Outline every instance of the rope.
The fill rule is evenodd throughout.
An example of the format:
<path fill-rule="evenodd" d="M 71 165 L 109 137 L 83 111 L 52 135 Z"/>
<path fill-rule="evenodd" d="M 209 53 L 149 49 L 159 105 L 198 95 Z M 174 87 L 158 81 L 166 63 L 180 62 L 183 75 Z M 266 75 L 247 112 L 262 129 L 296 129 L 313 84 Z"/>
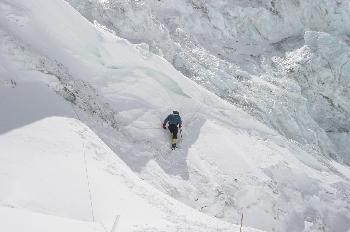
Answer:
<path fill-rule="evenodd" d="M 92 219 L 94 223 L 95 221 L 95 216 L 93 203 L 92 196 L 91 186 L 88 172 L 86 156 L 85 149 L 85 143 L 83 143 L 83 154 L 85 170 L 85 174 L 88 187 L 90 204 Z M 111 232 L 115 232 L 116 230 L 117 225 L 119 221 L 120 215 L 117 215 L 114 222 Z M 81 121 L 81 120 L 76 111 L 72 103 L 71 105 L 73 110 L 75 114 L 77 119 Z M 104 224 L 102 222 L 100 223 L 105 232 L 109 232 L 108 231 Z M 157 128 L 146 128 L 149 129 L 159 129 Z"/>
<path fill-rule="evenodd" d="M 88 186 L 89 194 L 90 205 L 92 218 L 92 221 L 95 222 L 95 216 L 93 203 L 92 196 L 91 185 L 89 176 L 88 172 L 86 155 L 85 150 L 85 142 L 83 145 L 83 153 L 85 170 L 86 178 Z M 120 215 L 116 215 L 115 222 L 114 220 L 113 226 L 111 230 L 111 232 L 115 232 L 119 221 Z M 104 230 L 106 232 L 108 232 L 107 228 L 105 226 L 101 221 L 100 224 Z"/>
<path fill-rule="evenodd" d="M 74 114 L 75 112 L 76 117 L 80 122 L 81 120 L 76 111 L 74 107 L 73 103 L 71 104 Z"/>
<path fill-rule="evenodd" d="M 142 130 L 158 130 L 163 128 L 160 127 L 140 127 L 132 125 L 131 127 L 134 128 Z"/>
<path fill-rule="evenodd" d="M 90 205 L 92 217 L 93 222 L 95 222 L 94 209 L 93 205 L 92 196 L 90 185 L 90 182 L 88 172 L 86 157 L 85 148 L 85 142 L 83 145 L 83 153 L 85 168 L 86 179 L 87 181 L 89 193 Z"/>

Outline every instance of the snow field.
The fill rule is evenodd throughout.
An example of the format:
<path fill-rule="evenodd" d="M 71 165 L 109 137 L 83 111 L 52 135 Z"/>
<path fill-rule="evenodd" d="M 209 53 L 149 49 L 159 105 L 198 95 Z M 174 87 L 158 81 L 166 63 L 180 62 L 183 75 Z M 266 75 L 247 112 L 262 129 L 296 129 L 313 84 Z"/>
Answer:
<path fill-rule="evenodd" d="M 104 227 L 108 232 L 112 228 L 117 216 L 119 217 L 118 227 L 117 231 L 197 231 L 201 230 L 210 231 L 236 231 L 237 227 L 209 217 L 194 210 L 180 203 L 150 186 L 141 180 L 86 126 L 74 119 L 55 117 L 50 117 L 1 135 L 0 144 L 2 148 L 1 161 L 1 190 L 1 211 L 2 218 L 8 219 L 0 223 L 3 229 L 7 231 L 19 231 L 27 225 L 26 229 L 30 231 L 44 231 L 53 227 L 57 230 L 72 231 L 101 231 Z M 20 219 L 24 219 L 23 224 L 17 224 Z M 246 231 L 257 231 L 248 229 Z"/>

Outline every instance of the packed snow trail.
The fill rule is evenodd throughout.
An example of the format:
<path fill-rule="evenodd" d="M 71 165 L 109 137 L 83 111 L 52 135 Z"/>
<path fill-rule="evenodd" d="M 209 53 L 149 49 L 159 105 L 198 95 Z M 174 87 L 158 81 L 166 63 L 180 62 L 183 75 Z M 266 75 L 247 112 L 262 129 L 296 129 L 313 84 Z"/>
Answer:
<path fill-rule="evenodd" d="M 83 157 L 85 148 L 89 173 L 92 189 L 96 219 L 110 228 L 116 216 L 114 203 L 121 214 L 121 227 L 128 231 L 161 231 L 170 228 L 174 231 L 216 231 L 219 222 L 223 231 L 238 228 L 196 213 L 170 197 L 174 198 L 208 215 L 238 224 L 243 211 L 246 225 L 269 231 L 319 231 L 323 228 L 332 231 L 347 231 L 350 227 L 349 205 L 350 175 L 348 167 L 325 158 L 290 141 L 246 113 L 199 86 L 185 77 L 164 59 L 151 53 L 145 44 L 132 45 L 127 41 L 118 37 L 100 25 L 90 23 L 64 1 L 25 0 L 1 1 L 0 6 L 4 14 L 0 14 L 0 99 L 10 99 L 1 103 L 2 122 L 0 140 L 7 149 L 17 155 L 12 157 L 6 152 L 0 155 L 4 160 L 1 164 L 3 190 L 0 202 L 14 207 L 81 220 L 92 220 L 91 207 Z M 184 121 L 184 137 L 179 150 L 170 153 L 169 144 L 169 134 L 160 127 L 163 120 L 172 110 L 178 110 Z M 92 129 L 101 139 L 89 132 L 90 138 L 81 131 L 90 131 L 70 117 L 75 117 Z M 51 197 L 58 197 L 54 187 L 62 186 L 62 200 L 54 202 Z M 17 184 L 12 189 L 9 176 L 19 177 Z M 37 180 L 43 181 L 34 188 L 25 183 Z M 72 176 L 73 189 L 63 187 Z M 189 220 L 190 214 L 201 215 L 197 221 Z M 36 177 L 29 180 L 23 171 Z M 18 164 L 15 169 L 11 169 L 10 163 Z M 167 196 L 151 188 L 151 184 Z M 141 182 L 140 177 L 148 183 L 134 184 Z M 71 210 L 72 202 L 78 206 Z M 169 209 L 169 204 L 179 209 Z M 103 144 L 101 140 L 111 148 L 113 152 Z M 28 159 L 31 166 L 22 161 Z M 49 162 L 48 167 L 40 162 Z M 58 119 L 51 116 L 63 116 Z"/>

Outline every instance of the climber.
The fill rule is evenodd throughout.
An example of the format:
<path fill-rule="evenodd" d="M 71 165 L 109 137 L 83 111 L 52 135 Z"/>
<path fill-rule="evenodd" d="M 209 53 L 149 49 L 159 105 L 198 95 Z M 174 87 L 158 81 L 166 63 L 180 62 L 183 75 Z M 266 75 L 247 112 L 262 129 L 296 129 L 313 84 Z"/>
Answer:
<path fill-rule="evenodd" d="M 163 124 L 163 129 L 166 129 L 166 125 L 169 124 L 168 128 L 172 134 L 172 143 L 171 141 L 172 146 L 171 146 L 173 151 L 176 147 L 178 130 L 179 127 L 181 132 L 182 122 L 182 121 L 178 111 L 173 111 L 173 113 L 168 115 Z"/>

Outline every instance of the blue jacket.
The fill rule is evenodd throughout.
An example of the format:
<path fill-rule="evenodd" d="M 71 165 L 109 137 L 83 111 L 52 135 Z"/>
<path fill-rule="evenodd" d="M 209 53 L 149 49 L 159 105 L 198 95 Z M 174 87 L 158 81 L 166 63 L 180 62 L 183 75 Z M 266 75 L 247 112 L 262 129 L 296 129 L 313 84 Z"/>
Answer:
<path fill-rule="evenodd" d="M 179 115 L 175 114 L 171 114 L 169 115 L 168 115 L 166 119 L 164 120 L 164 124 L 165 126 L 168 122 L 169 124 L 170 125 L 179 125 L 181 128 L 182 122 L 181 117 Z"/>

